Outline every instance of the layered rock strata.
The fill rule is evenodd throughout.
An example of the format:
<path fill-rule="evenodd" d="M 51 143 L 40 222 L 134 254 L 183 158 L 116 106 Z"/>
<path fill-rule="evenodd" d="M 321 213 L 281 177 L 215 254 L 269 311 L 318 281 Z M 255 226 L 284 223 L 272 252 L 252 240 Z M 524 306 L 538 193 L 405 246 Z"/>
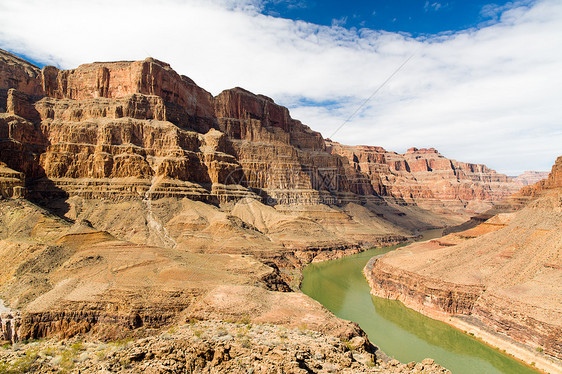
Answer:
<path fill-rule="evenodd" d="M 402 300 L 406 304 L 429 315 L 457 323 L 450 316 L 470 316 L 465 320 L 483 324 L 488 330 L 523 344 L 534 354 L 539 351 L 553 359 L 560 370 L 562 355 L 562 286 L 562 262 L 560 254 L 562 247 L 562 157 L 558 157 L 548 178 L 521 192 L 529 197 L 524 208 L 514 212 L 497 214 L 474 228 L 435 240 L 411 245 L 370 261 L 365 271 L 374 295 Z"/>
<path fill-rule="evenodd" d="M 505 175 L 496 172 L 481 164 L 474 164 L 448 159 L 432 148 L 428 149 L 409 148 L 405 155 L 387 151 L 381 147 L 365 146 L 347 146 L 334 142 L 327 142 L 327 148 L 330 153 L 346 158 L 353 173 L 359 171 L 364 179 L 356 181 L 369 186 L 381 196 L 405 204 L 413 204 L 441 214 L 460 215 L 465 217 L 482 212 L 518 190 L 522 184 L 517 184 Z"/>
<path fill-rule="evenodd" d="M 93 333 L 101 336 L 116 329 L 159 328 L 184 318 L 249 320 L 259 323 L 273 323 L 295 328 L 305 322 L 310 329 L 350 339 L 360 331 L 355 325 L 338 319 L 314 301 L 302 294 L 292 293 L 274 264 L 267 265 L 252 256 L 236 254 L 191 253 L 180 248 L 170 249 L 133 243 L 117 239 L 105 231 L 97 231 L 86 221 L 71 224 L 23 200 L 10 200 L 0 203 L 0 259 L 4 265 L 0 271 L 2 298 L 19 312 L 6 311 L 2 316 L 2 335 L 16 340 L 47 337 L 71 337 L 77 334 Z M 7 325 L 9 313 L 18 322 Z"/>
<path fill-rule="evenodd" d="M 0 106 L 6 113 L 0 115 L 0 133 L 3 143 L 0 158 L 8 167 L 24 173 L 31 195 L 39 199 L 79 195 L 86 198 L 127 199 L 142 197 L 186 197 L 216 204 L 254 196 L 269 205 L 319 204 L 338 205 L 353 203 L 365 205 L 375 212 L 382 206 L 387 212 L 387 219 L 402 224 L 394 217 L 409 213 L 404 204 L 416 209 L 418 195 L 428 195 L 417 187 L 399 188 L 394 173 L 410 166 L 420 173 L 441 170 L 435 164 L 446 164 L 448 160 L 440 156 L 438 162 L 418 160 L 418 152 L 402 164 L 385 152 L 390 168 L 381 168 L 372 163 L 371 151 L 366 148 L 359 151 L 359 165 L 354 159 L 357 155 L 342 157 L 342 146 L 324 141 L 321 135 L 291 117 L 287 109 L 274 103 L 272 99 L 238 88 L 224 91 L 214 98 L 191 80 L 173 71 L 168 64 L 150 58 L 143 61 L 86 64 L 72 70 L 62 70 L 47 66 L 41 70 L 6 52 L 2 52 L 2 68 L 12 79 L 0 81 L 0 90 L 4 92 Z M 440 174 L 466 174 L 470 168 L 470 178 L 483 171 L 489 178 L 481 178 L 482 183 L 489 182 L 487 187 L 480 186 L 472 191 L 462 185 L 447 185 L 448 193 L 432 196 L 433 200 L 454 200 L 458 194 L 488 202 L 502 194 L 500 176 L 482 166 L 457 167 Z M 447 224 L 455 219 L 428 213 L 427 218 L 418 228 Z M 426 210 L 419 209 L 419 219 Z"/>
<path fill-rule="evenodd" d="M 50 66 L 38 68 L 6 52 L 0 50 L 0 193 L 14 199 L 0 200 L 0 258 L 5 265 L 0 271 L 1 298 L 21 313 L 17 323 L 11 326 L 18 339 L 82 335 L 157 328 L 189 319 L 248 319 L 254 323 L 269 323 L 295 329 L 295 321 L 306 321 L 309 328 L 325 335 L 350 338 L 362 335 L 357 326 L 338 319 L 307 297 L 289 292 L 291 271 L 307 263 L 355 253 L 367 247 L 404 241 L 420 229 L 444 226 L 460 218 L 419 207 L 418 200 L 389 192 L 393 182 L 383 183 L 385 170 L 379 176 L 357 167 L 355 161 L 333 151 L 334 146 L 267 97 L 238 88 L 227 90 L 214 97 L 165 63 L 154 59 L 86 64 L 67 71 Z M 502 177 L 480 166 L 470 172 L 489 174 L 489 188 L 475 188 L 470 196 L 485 201 L 501 187 Z M 283 305 L 282 312 L 272 310 L 270 305 Z M 424 169 L 416 163 L 416 172 L 432 172 Z M 458 166 L 455 170 L 468 170 L 473 166 Z M 445 158 L 426 154 L 442 163 Z"/>

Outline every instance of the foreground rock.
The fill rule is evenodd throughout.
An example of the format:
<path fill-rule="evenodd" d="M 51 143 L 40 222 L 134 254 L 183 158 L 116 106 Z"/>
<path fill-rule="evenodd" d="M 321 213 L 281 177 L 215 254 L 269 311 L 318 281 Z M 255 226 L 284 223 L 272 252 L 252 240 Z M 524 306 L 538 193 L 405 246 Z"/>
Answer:
<path fill-rule="evenodd" d="M 560 372 L 562 356 L 562 263 L 560 255 L 562 243 L 562 157 L 559 157 L 548 178 L 522 192 L 529 197 L 524 208 L 515 212 L 498 214 L 472 229 L 427 242 L 414 244 L 370 261 L 365 270 L 374 295 L 401 300 L 407 305 L 433 317 L 443 319 L 465 330 L 475 326 L 481 326 L 480 335 L 495 345 L 511 347 L 514 354 L 529 362 L 534 361 L 548 371 Z M 521 343 L 528 349 L 523 352 L 509 341 Z"/>
<path fill-rule="evenodd" d="M 274 372 L 293 373 L 417 373 L 451 373 L 430 360 L 425 360 L 421 363 L 401 364 L 394 360 L 385 362 L 378 358 L 374 349 L 363 337 L 356 337 L 351 340 L 328 337 L 305 328 L 289 329 L 273 325 L 211 321 L 194 321 L 144 338 L 131 338 L 110 343 L 73 341 L 45 341 L 0 348 L 0 364 L 7 371 L 11 370 L 38 373 L 70 371 L 84 373 L 108 373 L 112 372 L 129 373 L 176 373 L 180 372 L 199 373 L 270 373 Z"/>

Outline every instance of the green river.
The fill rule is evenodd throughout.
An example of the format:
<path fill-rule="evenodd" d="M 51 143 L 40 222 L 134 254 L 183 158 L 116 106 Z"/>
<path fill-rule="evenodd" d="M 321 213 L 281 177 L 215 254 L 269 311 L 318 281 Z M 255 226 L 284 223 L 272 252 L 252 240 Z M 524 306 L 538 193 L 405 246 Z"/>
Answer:
<path fill-rule="evenodd" d="M 509 374 L 522 373 L 536 374 L 537 372 L 495 349 L 460 331 L 442 322 L 434 320 L 404 306 L 401 302 L 371 296 L 369 286 L 361 271 L 371 257 L 385 253 L 400 246 L 391 246 L 383 248 L 372 249 L 362 253 L 339 259 L 309 265 L 303 271 L 302 291 L 322 304 L 340 318 L 356 322 L 368 335 L 369 339 L 388 355 L 402 362 L 420 361 L 426 358 L 432 358 L 441 365 L 451 370 L 453 374 L 489 374 L 502 373 Z M 430 230 L 424 234 L 424 239 L 440 236 L 441 230 Z"/>

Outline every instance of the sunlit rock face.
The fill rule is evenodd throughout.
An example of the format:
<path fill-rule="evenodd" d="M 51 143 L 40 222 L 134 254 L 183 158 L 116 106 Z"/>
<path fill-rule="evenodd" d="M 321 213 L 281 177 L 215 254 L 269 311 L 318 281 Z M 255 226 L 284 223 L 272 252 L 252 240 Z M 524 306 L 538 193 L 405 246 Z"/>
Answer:
<path fill-rule="evenodd" d="M 367 176 L 371 187 L 377 194 L 404 204 L 413 204 L 441 214 L 464 215 L 472 215 L 484 211 L 519 189 L 521 184 L 514 183 L 512 179 L 481 164 L 474 164 L 448 159 L 432 148 L 426 149 L 411 148 L 404 154 L 387 151 L 381 147 L 365 146 L 347 146 L 332 142 L 326 142 L 330 153 L 342 156 L 349 162 L 349 166 Z"/>
<path fill-rule="evenodd" d="M 92 198 L 102 194 L 105 198 L 115 192 L 120 198 L 142 195 L 149 191 L 155 196 L 183 196 L 210 202 L 234 201 L 247 197 L 266 198 L 267 204 L 335 204 L 356 203 L 385 204 L 384 199 L 390 197 L 394 203 L 416 205 L 441 213 L 458 213 L 481 211 L 517 188 L 508 178 L 483 166 L 448 160 L 432 149 L 411 149 L 404 156 L 388 152 L 379 147 L 348 147 L 325 141 L 321 135 L 291 117 L 287 108 L 275 104 L 272 99 L 237 88 L 226 90 L 214 97 L 185 76 L 177 74 L 168 64 L 151 58 L 145 60 L 86 64 L 71 70 L 61 70 L 50 66 L 40 69 L 4 51 L 0 66 L 4 73 L 0 84 L 2 116 L 2 137 L 6 140 L 1 157 L 8 166 L 25 174 L 37 194 L 64 192 Z M 152 182 L 156 177 L 159 182 L 156 187 Z"/>

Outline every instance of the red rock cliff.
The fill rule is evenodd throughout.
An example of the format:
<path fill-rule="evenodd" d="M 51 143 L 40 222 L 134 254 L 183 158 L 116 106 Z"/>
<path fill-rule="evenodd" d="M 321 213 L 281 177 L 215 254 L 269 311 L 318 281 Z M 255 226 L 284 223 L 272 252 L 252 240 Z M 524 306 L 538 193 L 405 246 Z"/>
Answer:
<path fill-rule="evenodd" d="M 408 204 L 416 204 L 422 207 L 438 212 L 453 212 L 458 214 L 464 212 L 471 214 L 483 211 L 492 205 L 518 190 L 520 186 L 513 182 L 509 177 L 498 173 L 481 164 L 471 164 L 445 158 L 435 148 L 423 149 L 411 148 L 404 154 L 399 154 L 387 151 L 380 147 L 358 146 L 347 146 L 332 142 L 328 142 L 328 150 L 333 154 L 342 156 L 349 162 L 349 166 L 367 176 L 374 191 L 383 196 Z"/>
<path fill-rule="evenodd" d="M 0 102 L 5 113 L 0 116 L 0 135 L 4 141 L 0 158 L 9 168 L 25 173 L 31 194 L 45 196 L 53 193 L 78 194 L 90 198 L 98 196 L 139 197 L 148 193 L 154 196 L 184 196 L 207 201 L 228 201 L 250 196 L 266 198 L 270 203 L 341 204 L 352 202 L 377 206 L 386 204 L 420 206 L 439 213 L 464 212 L 469 201 L 477 201 L 472 210 L 478 211 L 481 203 L 487 204 L 512 191 L 509 179 L 482 166 L 448 160 L 433 150 L 411 150 L 404 155 L 388 152 L 379 147 L 348 147 L 325 141 L 321 135 L 290 116 L 288 109 L 274 103 L 272 99 L 237 88 L 224 91 L 214 98 L 190 79 L 177 73 L 167 64 L 151 58 L 144 60 L 85 64 L 69 71 L 47 66 L 41 70 L 6 52 L 1 52 L 0 69 L 13 78 L 0 80 L 0 90 L 6 99 Z"/>

